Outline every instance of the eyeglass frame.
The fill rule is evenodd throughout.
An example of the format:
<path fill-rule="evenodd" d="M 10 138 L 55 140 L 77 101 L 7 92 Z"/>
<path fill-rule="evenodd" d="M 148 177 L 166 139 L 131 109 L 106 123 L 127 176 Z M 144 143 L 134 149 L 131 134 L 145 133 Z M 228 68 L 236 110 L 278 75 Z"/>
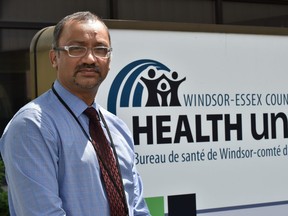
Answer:
<path fill-rule="evenodd" d="M 74 58 L 80 58 L 86 55 L 88 50 L 92 50 L 92 53 L 94 57 L 108 59 L 106 58 L 110 58 L 112 51 L 112 47 L 101 46 L 91 47 L 87 48 L 89 47 L 75 45 L 71 45 L 69 46 L 64 46 L 58 47 L 54 47 L 53 50 L 58 51 L 66 51 L 69 57 Z M 79 56 L 71 55 L 69 49 L 73 47 L 76 48 L 85 48 L 85 50 L 86 50 L 84 54 Z M 106 56 L 101 56 L 95 55 L 94 51 L 95 49 L 96 48 L 103 48 L 107 49 L 107 53 Z"/>

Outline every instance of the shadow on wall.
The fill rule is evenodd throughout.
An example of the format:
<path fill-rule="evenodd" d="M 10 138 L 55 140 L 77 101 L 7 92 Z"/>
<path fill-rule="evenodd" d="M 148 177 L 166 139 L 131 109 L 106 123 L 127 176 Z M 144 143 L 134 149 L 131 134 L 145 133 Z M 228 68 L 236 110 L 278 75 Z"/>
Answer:
<path fill-rule="evenodd" d="M 12 109 L 11 102 L 6 91 L 4 87 L 0 84 L 0 136 L 1 136 L 3 132 L 5 127 L 13 114 Z"/>

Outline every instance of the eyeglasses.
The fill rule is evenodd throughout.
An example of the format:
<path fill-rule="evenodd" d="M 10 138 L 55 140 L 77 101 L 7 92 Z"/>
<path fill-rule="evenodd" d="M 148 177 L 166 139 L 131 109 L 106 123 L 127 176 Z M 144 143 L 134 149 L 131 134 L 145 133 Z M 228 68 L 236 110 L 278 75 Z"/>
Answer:
<path fill-rule="evenodd" d="M 54 50 L 59 51 L 67 51 L 68 55 L 71 57 L 82 57 L 86 55 L 88 50 L 88 49 L 93 51 L 92 52 L 95 57 L 102 58 L 108 58 L 111 56 L 112 48 L 110 47 L 100 46 L 89 48 L 88 48 L 84 46 L 70 45 L 72 46 L 55 47 Z"/>

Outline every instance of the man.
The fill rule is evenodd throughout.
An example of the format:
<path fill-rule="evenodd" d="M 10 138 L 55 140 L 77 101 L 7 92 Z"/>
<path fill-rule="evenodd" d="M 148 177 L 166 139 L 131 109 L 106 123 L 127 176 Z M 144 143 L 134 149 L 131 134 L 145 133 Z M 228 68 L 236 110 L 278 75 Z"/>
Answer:
<path fill-rule="evenodd" d="M 94 101 L 100 85 L 108 73 L 112 48 L 108 28 L 97 16 L 89 12 L 79 12 L 66 17 L 55 26 L 53 44 L 53 48 L 50 52 L 50 58 L 52 65 L 57 71 L 57 79 L 50 90 L 26 105 L 18 111 L 7 126 L 0 141 L 0 149 L 5 164 L 11 216 L 38 216 L 42 215 L 49 216 L 63 215 L 72 216 L 145 215 L 150 215 L 143 197 L 142 184 L 134 163 L 134 145 L 129 131 L 126 125 L 118 118 L 104 109 Z M 109 143 L 107 148 L 112 152 L 116 150 L 110 159 L 112 167 L 117 167 L 117 160 L 120 170 L 115 169 L 118 177 L 112 177 L 109 162 L 105 161 L 106 156 L 98 152 L 105 142 L 99 143 L 100 129 L 94 130 L 90 128 L 93 121 L 86 111 L 87 107 L 97 111 L 96 115 L 102 127 Z M 120 200 L 115 204 L 111 201 L 110 188 L 111 184 Z M 106 181 L 110 181 L 110 186 L 106 186 Z M 119 178 L 121 186 L 116 183 Z M 117 204 L 121 210 L 117 210 Z"/>

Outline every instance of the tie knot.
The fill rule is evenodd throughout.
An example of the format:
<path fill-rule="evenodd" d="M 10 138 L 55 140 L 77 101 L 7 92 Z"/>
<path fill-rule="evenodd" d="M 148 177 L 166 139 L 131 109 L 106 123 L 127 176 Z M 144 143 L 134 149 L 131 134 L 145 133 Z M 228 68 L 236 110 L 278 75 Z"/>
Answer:
<path fill-rule="evenodd" d="M 95 108 L 91 107 L 88 107 L 84 112 L 84 113 L 90 120 L 99 121 L 99 117 L 98 113 Z"/>

